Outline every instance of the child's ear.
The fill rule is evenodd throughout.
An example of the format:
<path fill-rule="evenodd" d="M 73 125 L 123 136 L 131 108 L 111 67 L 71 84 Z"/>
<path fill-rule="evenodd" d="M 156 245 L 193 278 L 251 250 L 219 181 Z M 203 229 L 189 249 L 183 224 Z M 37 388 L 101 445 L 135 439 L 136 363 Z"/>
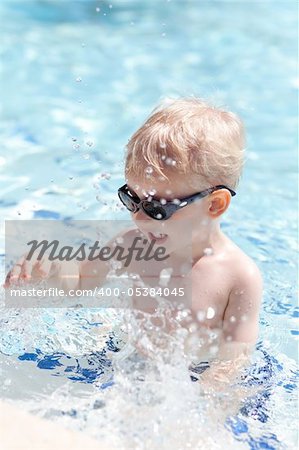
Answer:
<path fill-rule="evenodd" d="M 220 189 L 212 193 L 209 198 L 209 205 L 208 212 L 211 218 L 215 218 L 218 217 L 224 213 L 227 209 L 230 203 L 231 197 L 231 196 L 228 190 L 224 189 Z"/>

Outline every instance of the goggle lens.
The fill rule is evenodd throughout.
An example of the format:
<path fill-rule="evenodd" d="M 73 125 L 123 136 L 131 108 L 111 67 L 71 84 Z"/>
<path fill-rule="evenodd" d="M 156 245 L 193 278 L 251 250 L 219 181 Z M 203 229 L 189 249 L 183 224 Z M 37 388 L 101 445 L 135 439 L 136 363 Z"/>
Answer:
<path fill-rule="evenodd" d="M 142 207 L 147 214 L 151 217 L 157 220 L 162 220 L 166 218 L 167 214 L 160 202 L 152 200 L 153 201 L 143 201 L 142 203 Z"/>
<path fill-rule="evenodd" d="M 127 209 L 132 212 L 134 212 L 137 210 L 137 206 L 135 202 L 133 200 L 128 193 L 123 192 L 119 192 L 119 197 L 122 202 Z"/>

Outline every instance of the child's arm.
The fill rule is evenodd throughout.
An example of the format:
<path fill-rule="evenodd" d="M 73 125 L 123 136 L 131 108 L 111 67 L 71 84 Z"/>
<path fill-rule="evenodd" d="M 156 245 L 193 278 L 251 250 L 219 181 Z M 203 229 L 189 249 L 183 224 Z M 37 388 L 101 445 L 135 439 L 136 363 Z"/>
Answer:
<path fill-rule="evenodd" d="M 88 260 L 88 259 L 80 263 L 80 289 L 90 289 L 101 286 L 105 283 L 108 274 L 111 270 L 115 270 L 116 276 L 120 276 L 125 270 L 123 263 L 123 261 L 112 259 L 105 261 L 98 259 L 92 261 Z M 113 248 L 114 244 L 121 246 L 127 252 L 129 247 L 132 245 L 133 240 L 136 235 L 136 229 L 134 228 L 124 230 L 114 237 L 106 244 L 103 246 Z"/>
<path fill-rule="evenodd" d="M 223 330 L 226 341 L 239 342 L 249 344 L 255 344 L 258 336 L 258 325 L 260 308 L 262 297 L 263 283 L 261 275 L 259 270 L 256 266 L 252 264 L 244 270 L 242 270 L 242 274 L 233 288 L 229 296 L 228 304 L 226 308 L 223 320 Z"/>
<path fill-rule="evenodd" d="M 229 300 L 224 314 L 223 325 L 223 335 L 215 361 L 211 363 L 211 367 L 202 374 L 201 381 L 206 382 L 210 385 L 213 380 L 220 382 L 232 382 L 240 370 L 248 363 L 250 354 L 256 342 L 258 335 L 258 327 L 260 306 L 262 297 L 262 288 L 263 284 L 261 275 L 258 268 L 252 264 L 247 269 L 243 270 L 240 278 L 230 293 Z"/>

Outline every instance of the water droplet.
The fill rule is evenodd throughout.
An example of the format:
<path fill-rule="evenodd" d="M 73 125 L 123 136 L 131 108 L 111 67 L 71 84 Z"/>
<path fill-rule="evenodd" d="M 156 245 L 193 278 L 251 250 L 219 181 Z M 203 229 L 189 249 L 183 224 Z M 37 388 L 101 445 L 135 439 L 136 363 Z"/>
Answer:
<path fill-rule="evenodd" d="M 77 141 L 77 138 L 76 137 L 72 137 L 72 141 L 75 142 Z"/>
<path fill-rule="evenodd" d="M 111 4 L 109 4 L 109 8 L 112 9 L 113 7 L 113 5 Z"/>
<path fill-rule="evenodd" d="M 74 144 L 73 147 L 73 149 L 78 150 L 80 147 L 80 145 L 78 144 Z"/>
<path fill-rule="evenodd" d="M 235 316 L 231 316 L 229 320 L 231 320 L 229 321 L 233 323 L 236 322 L 236 317 Z"/>
<path fill-rule="evenodd" d="M 207 312 L 207 316 L 206 314 L 207 319 L 211 319 L 215 316 L 215 312 L 214 308 L 210 307 L 208 307 Z"/>
<path fill-rule="evenodd" d="M 216 355 L 219 349 L 219 347 L 215 345 L 214 345 L 210 347 L 209 352 L 210 354 L 214 356 L 215 355 Z"/>
<path fill-rule="evenodd" d="M 100 12 L 100 8 L 98 6 L 96 9 L 96 12 Z"/>
<path fill-rule="evenodd" d="M 165 37 L 166 35 L 166 33 L 164 31 L 162 34 L 162 37 Z"/>
<path fill-rule="evenodd" d="M 97 399 L 96 399 L 93 406 L 93 409 L 100 409 L 104 407 L 105 406 L 105 402 L 101 400 Z"/>
<path fill-rule="evenodd" d="M 160 274 L 160 278 L 159 283 L 160 285 L 166 287 L 168 284 L 170 280 L 173 270 L 172 268 L 166 268 L 162 270 L 161 270 Z"/>
<path fill-rule="evenodd" d="M 73 176 L 69 176 L 69 180 L 73 180 L 75 178 Z"/>
<path fill-rule="evenodd" d="M 76 82 L 82 82 L 82 78 L 81 77 L 77 77 L 76 80 Z"/>
<path fill-rule="evenodd" d="M 153 172 L 153 168 L 150 166 L 148 166 L 145 170 L 146 173 L 148 174 L 152 174 Z"/>
<path fill-rule="evenodd" d="M 87 153 L 88 154 L 84 154 L 83 153 L 82 158 L 86 160 L 90 159 L 90 155 Z"/>
<path fill-rule="evenodd" d="M 158 214 L 157 213 L 156 218 L 160 220 L 160 218 L 161 220 L 163 216 L 162 215 L 162 214 Z"/>
<path fill-rule="evenodd" d="M 211 248 L 205 248 L 203 251 L 203 252 L 205 256 L 211 256 L 213 253 L 213 249 Z"/>
<path fill-rule="evenodd" d="M 196 324 L 197 323 L 192 323 L 189 327 L 189 331 L 190 333 L 194 333 L 196 332 L 198 328 Z M 197 340 L 196 343 L 197 344 L 198 344 Z"/>
<path fill-rule="evenodd" d="M 200 322 L 204 321 L 206 316 L 204 311 L 198 311 L 197 316 L 198 321 Z"/>
<path fill-rule="evenodd" d="M 182 311 L 181 312 L 181 316 L 184 318 L 188 317 L 189 313 L 190 312 L 186 309 Z"/>
<path fill-rule="evenodd" d="M 176 205 L 180 205 L 180 203 L 181 203 L 179 199 L 173 199 L 172 203 Z"/>
<path fill-rule="evenodd" d="M 100 195 L 97 195 L 96 198 L 97 201 L 100 202 L 101 202 L 102 199 Z"/>
<path fill-rule="evenodd" d="M 163 206 L 164 205 L 167 203 L 166 199 L 162 198 L 161 197 L 160 202 Z"/>
<path fill-rule="evenodd" d="M 111 174 L 106 172 L 102 173 L 101 172 L 101 177 L 102 179 L 109 180 L 111 178 Z"/>
<path fill-rule="evenodd" d="M 241 321 L 244 322 L 246 322 L 248 320 L 248 316 L 246 315 L 242 315 L 241 317 Z"/>
<path fill-rule="evenodd" d="M 148 191 L 149 195 L 154 196 L 156 194 L 156 190 L 154 189 L 152 189 Z"/>
<path fill-rule="evenodd" d="M 86 145 L 90 147 L 92 147 L 94 144 L 94 142 L 89 140 L 90 141 L 86 141 Z"/>
<path fill-rule="evenodd" d="M 166 164 L 169 165 L 174 165 L 176 164 L 175 160 L 171 159 L 173 158 L 167 157 L 165 161 Z"/>

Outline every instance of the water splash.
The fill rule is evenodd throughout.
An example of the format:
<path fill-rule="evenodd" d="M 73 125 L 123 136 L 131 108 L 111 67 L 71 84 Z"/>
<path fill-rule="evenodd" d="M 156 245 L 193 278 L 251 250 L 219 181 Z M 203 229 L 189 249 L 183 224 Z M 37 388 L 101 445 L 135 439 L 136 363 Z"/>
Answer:
<path fill-rule="evenodd" d="M 193 321 L 187 309 L 181 308 L 176 313 L 169 303 L 162 301 L 153 315 L 128 309 L 72 309 L 29 309 L 15 310 L 3 308 L 1 319 L 1 351 L 10 362 L 13 355 L 24 355 L 18 363 L 4 369 L 2 373 L 4 390 L 8 398 L 16 389 L 16 375 L 13 368 L 30 364 L 33 386 L 26 390 L 26 401 L 20 396 L 18 402 L 34 413 L 61 423 L 70 428 L 83 430 L 97 439 L 110 439 L 111 444 L 124 449 L 134 448 L 143 449 L 153 448 L 166 449 L 196 448 L 225 449 L 234 448 L 238 435 L 238 448 L 247 448 L 248 442 L 265 435 L 265 421 L 263 427 L 251 426 L 252 416 L 257 420 L 267 420 L 267 430 L 271 431 L 275 428 L 277 445 L 272 448 L 279 448 L 279 434 L 284 432 L 276 429 L 269 411 L 275 403 L 285 401 L 287 390 L 294 389 L 295 381 L 290 382 L 294 368 L 284 356 L 284 372 L 280 363 L 262 349 L 254 354 L 252 371 L 244 376 L 243 383 L 209 394 L 203 392 L 199 382 L 191 383 L 189 368 L 191 361 L 198 361 L 198 349 L 208 344 L 209 358 L 217 351 L 219 335 L 199 328 Z M 45 386 L 42 390 L 44 372 L 53 374 L 51 384 L 45 375 Z M 194 379 L 201 377 L 196 372 L 191 372 Z M 28 378 L 28 369 L 22 375 Z M 269 390 L 274 390 L 269 400 Z M 37 389 L 34 380 L 39 380 Z M 42 369 L 42 373 L 35 372 Z"/>

